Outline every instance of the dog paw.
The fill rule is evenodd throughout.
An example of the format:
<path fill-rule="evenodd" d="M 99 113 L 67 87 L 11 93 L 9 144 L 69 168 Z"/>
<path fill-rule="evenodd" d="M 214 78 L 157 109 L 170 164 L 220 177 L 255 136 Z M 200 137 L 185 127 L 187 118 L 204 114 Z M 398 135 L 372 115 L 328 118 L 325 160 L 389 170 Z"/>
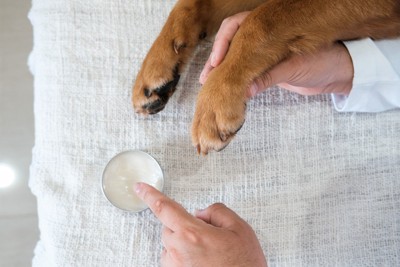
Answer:
<path fill-rule="evenodd" d="M 160 71 L 164 71 L 165 73 L 152 78 L 146 77 L 146 73 L 147 69 L 143 68 L 141 72 L 138 74 L 133 91 L 133 95 L 132 100 L 135 111 L 138 113 L 147 115 L 148 114 L 155 114 L 163 110 L 167 103 L 169 99 L 175 91 L 180 78 L 179 70 L 179 66 L 177 65 L 171 70 L 168 68 L 161 69 Z"/>
<path fill-rule="evenodd" d="M 137 76 L 133 90 L 132 100 L 135 111 L 144 114 L 153 114 L 157 113 L 163 109 L 172 95 L 174 93 L 182 71 L 189 60 L 198 42 L 206 36 L 204 21 L 204 16 L 195 3 L 191 5 L 185 2 L 179 2 L 171 12 L 160 34 L 153 44 L 148 53 Z"/>
<path fill-rule="evenodd" d="M 212 150 L 219 151 L 223 150 L 230 142 L 241 128 L 245 121 L 246 105 L 246 98 L 239 95 L 231 95 L 225 94 L 233 91 L 240 92 L 241 87 L 237 89 L 230 86 L 222 85 L 218 86 L 214 83 L 209 83 L 209 79 L 198 96 L 197 104 L 192 126 L 192 141 L 199 154 L 206 155 Z"/>

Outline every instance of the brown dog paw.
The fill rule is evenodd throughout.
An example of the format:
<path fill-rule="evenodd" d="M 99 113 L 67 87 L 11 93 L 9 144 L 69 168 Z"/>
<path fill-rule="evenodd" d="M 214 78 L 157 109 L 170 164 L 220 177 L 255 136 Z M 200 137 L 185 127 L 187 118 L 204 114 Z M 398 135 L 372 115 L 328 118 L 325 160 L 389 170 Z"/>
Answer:
<path fill-rule="evenodd" d="M 180 78 L 180 75 L 178 71 L 178 65 L 176 65 L 173 71 L 172 76 L 166 79 L 165 81 L 163 80 L 156 82 L 155 85 L 150 85 L 150 82 L 145 82 L 145 79 L 139 74 L 133 90 L 133 96 L 132 101 L 136 112 L 142 114 L 155 114 L 163 110 L 167 103 L 169 99 L 175 91 Z M 166 75 L 167 77 L 171 75 Z"/>
<path fill-rule="evenodd" d="M 160 34 L 153 44 L 146 57 L 138 74 L 133 90 L 132 100 L 135 111 L 144 114 L 153 114 L 157 113 L 163 109 L 172 95 L 175 91 L 180 75 L 200 40 L 205 38 L 206 34 L 205 27 L 205 18 L 206 14 L 202 10 L 204 9 L 203 5 L 198 5 L 196 1 L 179 1 L 170 14 Z"/>
<path fill-rule="evenodd" d="M 241 88 L 232 88 L 235 87 L 211 82 L 209 78 L 200 93 L 198 98 L 192 126 L 192 141 L 199 154 L 206 155 L 211 150 L 219 151 L 223 150 L 230 142 L 243 125 L 245 120 L 246 106 L 246 97 L 239 95 L 233 95 L 228 92 L 238 92 L 242 91 Z"/>

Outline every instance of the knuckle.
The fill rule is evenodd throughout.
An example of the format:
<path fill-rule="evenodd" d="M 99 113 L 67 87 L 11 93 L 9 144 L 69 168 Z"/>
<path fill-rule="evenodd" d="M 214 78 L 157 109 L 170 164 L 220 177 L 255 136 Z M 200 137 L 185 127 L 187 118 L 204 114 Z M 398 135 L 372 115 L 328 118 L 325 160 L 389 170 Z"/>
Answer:
<path fill-rule="evenodd" d="M 154 211 L 153 209 L 154 213 L 155 213 L 159 215 L 163 212 L 164 209 L 167 204 L 168 201 L 162 198 L 157 200 L 156 200 L 154 204 Z"/>
<path fill-rule="evenodd" d="M 173 248 L 170 248 L 168 251 L 168 253 L 171 259 L 176 263 L 180 262 L 181 261 L 181 257 L 177 249 Z"/>
<path fill-rule="evenodd" d="M 192 244 L 197 245 L 201 243 L 202 242 L 201 231 L 198 231 L 198 229 L 195 229 L 191 227 L 186 227 L 182 230 L 181 234 L 183 239 Z"/>
<path fill-rule="evenodd" d="M 227 208 L 225 204 L 221 203 L 216 203 L 212 204 L 209 208 L 210 210 L 215 212 L 216 210 L 225 209 Z"/>

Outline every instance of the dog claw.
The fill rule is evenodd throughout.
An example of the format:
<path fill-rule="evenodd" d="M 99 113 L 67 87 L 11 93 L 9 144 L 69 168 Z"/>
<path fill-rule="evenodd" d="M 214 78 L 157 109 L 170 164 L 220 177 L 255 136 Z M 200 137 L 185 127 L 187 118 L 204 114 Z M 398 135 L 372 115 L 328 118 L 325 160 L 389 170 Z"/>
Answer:
<path fill-rule="evenodd" d="M 207 36 L 207 32 L 203 31 L 205 32 L 201 32 L 199 36 L 199 39 L 202 40 L 206 38 Z"/>
<path fill-rule="evenodd" d="M 186 44 L 183 42 L 175 41 L 174 44 L 174 50 L 176 54 L 180 54 L 179 53 L 182 49 L 186 47 Z"/>
<path fill-rule="evenodd" d="M 216 151 L 216 152 L 220 152 L 225 149 L 228 145 L 230 143 L 225 144 L 223 147 L 222 147 L 217 150 Z"/>
<path fill-rule="evenodd" d="M 150 98 L 152 96 L 152 92 L 147 88 L 145 88 L 144 91 L 144 95 L 148 98 Z"/>
<path fill-rule="evenodd" d="M 204 156 L 208 155 L 208 149 L 206 150 L 202 149 L 200 144 L 196 145 L 196 148 L 198 155 Z"/>
<path fill-rule="evenodd" d="M 197 150 L 197 152 L 200 156 L 201 151 L 201 147 L 200 144 L 197 144 L 196 148 Z"/>
<path fill-rule="evenodd" d="M 224 142 L 228 139 L 228 136 L 226 134 L 222 133 L 220 133 L 219 136 L 221 141 Z"/>

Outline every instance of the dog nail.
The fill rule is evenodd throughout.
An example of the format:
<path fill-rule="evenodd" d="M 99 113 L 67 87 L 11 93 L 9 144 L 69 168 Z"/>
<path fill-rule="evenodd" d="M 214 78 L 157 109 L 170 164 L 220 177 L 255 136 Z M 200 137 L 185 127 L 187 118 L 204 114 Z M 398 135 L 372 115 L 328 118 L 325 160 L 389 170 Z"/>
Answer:
<path fill-rule="evenodd" d="M 199 144 L 196 146 L 197 152 L 200 156 L 201 149 L 200 145 Z"/>
<path fill-rule="evenodd" d="M 205 38 L 206 38 L 207 34 L 206 32 L 202 32 L 201 34 L 200 32 L 199 39 L 201 40 Z"/>
<path fill-rule="evenodd" d="M 180 50 L 186 47 L 186 44 L 184 43 L 179 42 L 175 41 L 174 44 L 174 50 L 176 54 L 179 54 Z"/>
<path fill-rule="evenodd" d="M 152 96 L 152 93 L 149 89 L 145 88 L 144 91 L 144 95 L 148 98 Z"/>
<path fill-rule="evenodd" d="M 217 152 L 221 152 L 223 150 L 227 147 L 229 143 L 226 144 L 222 147 L 217 150 Z"/>
<path fill-rule="evenodd" d="M 227 135 L 223 133 L 220 133 L 219 136 L 221 141 L 224 142 L 227 140 Z"/>

